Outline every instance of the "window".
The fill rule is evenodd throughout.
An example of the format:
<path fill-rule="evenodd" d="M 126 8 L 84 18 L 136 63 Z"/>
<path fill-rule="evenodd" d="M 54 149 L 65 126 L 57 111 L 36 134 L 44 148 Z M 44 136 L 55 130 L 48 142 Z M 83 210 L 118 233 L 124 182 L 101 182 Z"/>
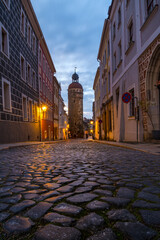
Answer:
<path fill-rule="evenodd" d="M 149 16 L 152 11 L 156 3 L 156 1 L 154 0 L 147 0 L 147 13 Z"/>
<path fill-rule="evenodd" d="M 41 92 L 42 90 L 42 79 L 40 75 L 39 77 L 39 86 Z"/>
<path fill-rule="evenodd" d="M 37 103 L 35 103 L 34 106 L 34 115 L 35 113 L 34 117 L 36 123 L 38 120 L 38 110 Z"/>
<path fill-rule="evenodd" d="M 32 45 L 32 49 L 34 54 L 36 54 L 36 39 L 34 33 L 33 35 L 33 39 L 32 42 L 33 40 Z"/>
<path fill-rule="evenodd" d="M 129 105 L 129 116 L 134 116 L 135 114 L 135 110 L 134 97 L 134 88 L 133 88 L 128 92 L 130 93 L 132 97 L 130 102 Z"/>
<path fill-rule="evenodd" d="M 110 93 L 110 72 L 108 72 L 108 93 Z"/>
<path fill-rule="evenodd" d="M 128 38 L 129 46 L 133 41 L 133 22 L 132 19 L 128 27 Z"/>
<path fill-rule="evenodd" d="M 23 119 L 25 121 L 29 120 L 28 119 L 27 116 L 28 118 L 27 113 L 27 97 L 23 95 L 22 98 L 22 105 Z"/>
<path fill-rule="evenodd" d="M 1 50 L 8 58 L 9 56 L 9 35 L 7 31 L 0 22 L 0 40 Z"/>
<path fill-rule="evenodd" d="M 120 26 L 121 22 L 121 8 L 119 6 L 118 13 L 118 28 Z"/>
<path fill-rule="evenodd" d="M 110 55 L 110 43 L 108 39 L 107 48 L 107 52 L 109 58 Z"/>
<path fill-rule="evenodd" d="M 115 51 L 113 58 L 113 69 L 115 72 L 116 68 L 116 53 Z"/>
<path fill-rule="evenodd" d="M 117 88 L 116 91 L 116 105 L 117 115 L 118 117 L 118 113 L 119 101 L 119 88 Z"/>
<path fill-rule="evenodd" d="M 29 121 L 32 121 L 33 117 L 32 108 L 32 100 L 29 100 Z"/>
<path fill-rule="evenodd" d="M 36 77 L 34 69 L 32 72 L 32 85 L 35 90 L 36 88 Z"/>
<path fill-rule="evenodd" d="M 3 104 L 3 110 L 6 111 L 11 112 L 11 89 L 10 82 L 7 80 L 3 78 L 2 79 L 2 88 Z"/>
<path fill-rule="evenodd" d="M 116 30 L 115 23 L 113 25 L 113 41 L 115 38 Z"/>
<path fill-rule="evenodd" d="M 21 8 L 21 26 L 20 24 L 21 28 L 21 31 L 24 36 L 25 36 L 25 15 L 23 10 Z"/>
<path fill-rule="evenodd" d="M 21 73 L 21 77 L 24 81 L 25 79 L 25 60 L 23 56 L 21 54 L 20 57 L 20 63 Z"/>
<path fill-rule="evenodd" d="M 108 118 L 109 122 L 108 120 L 109 126 L 109 131 L 112 131 L 112 121 L 111 114 L 111 110 L 109 110 L 108 115 L 109 120 Z"/>
<path fill-rule="evenodd" d="M 120 64 L 121 61 L 122 59 L 122 51 L 121 40 L 118 45 L 119 54 L 118 58 L 120 59 L 118 59 Z"/>
<path fill-rule="evenodd" d="M 39 49 L 39 64 L 41 64 L 42 58 L 42 51 L 40 47 Z"/>
<path fill-rule="evenodd" d="M 43 55 L 43 72 L 45 72 L 45 57 Z"/>
<path fill-rule="evenodd" d="M 7 8 L 10 9 L 10 0 L 3 0 L 4 3 Z"/>
<path fill-rule="evenodd" d="M 27 78 L 28 84 L 32 85 L 31 84 L 31 68 L 29 64 L 27 64 Z"/>
<path fill-rule="evenodd" d="M 31 46 L 31 28 L 29 23 L 28 22 L 27 31 L 27 41 L 30 46 Z"/>

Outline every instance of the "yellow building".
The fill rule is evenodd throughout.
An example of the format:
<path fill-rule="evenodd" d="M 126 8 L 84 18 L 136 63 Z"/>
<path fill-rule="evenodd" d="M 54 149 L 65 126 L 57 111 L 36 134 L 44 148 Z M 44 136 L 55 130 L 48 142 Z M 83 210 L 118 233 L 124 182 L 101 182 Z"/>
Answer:
<path fill-rule="evenodd" d="M 101 116 L 100 115 L 100 69 L 98 66 L 97 71 L 95 77 L 93 86 L 95 101 L 94 117 L 94 125 L 95 123 L 94 129 L 95 127 L 94 132 L 94 137 L 95 139 L 99 139 L 100 137 L 100 126 L 99 121 Z"/>

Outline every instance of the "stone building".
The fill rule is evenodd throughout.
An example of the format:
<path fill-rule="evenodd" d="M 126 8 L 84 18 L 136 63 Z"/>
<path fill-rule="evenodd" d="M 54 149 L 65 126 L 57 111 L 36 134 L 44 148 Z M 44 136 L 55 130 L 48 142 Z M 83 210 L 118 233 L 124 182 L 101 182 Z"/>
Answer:
<path fill-rule="evenodd" d="M 2 0 L 0 3 L 0 142 L 2 143 L 33 140 L 40 140 L 39 121 L 38 109 L 39 101 L 38 67 L 38 36 L 40 32 L 40 29 L 30 1 L 26 1 L 8 0 L 9 1 Z"/>
<path fill-rule="evenodd" d="M 111 97 L 113 109 L 111 107 L 112 115 L 112 123 L 113 139 L 116 141 L 141 141 L 149 140 L 153 138 L 160 139 L 160 57 L 160 27 L 159 23 L 160 15 L 160 0 L 154 0 L 148 1 L 144 0 L 140 1 L 122 0 L 112 0 L 111 6 L 110 6 L 106 23 L 106 35 L 103 29 L 99 51 L 100 69 L 99 79 L 100 83 L 100 118 L 104 121 L 103 113 L 108 102 L 107 99 L 107 88 L 102 87 L 105 83 L 103 76 L 105 76 L 105 68 L 108 69 L 103 64 L 105 57 L 102 40 L 104 38 L 105 43 L 104 48 L 107 44 L 107 40 L 109 40 L 110 54 L 108 65 L 110 74 L 109 73 L 111 91 L 113 99 Z M 132 97 L 130 103 L 124 103 L 122 100 L 122 95 L 127 91 Z M 103 125 L 102 122 L 101 134 L 103 138 Z M 95 86 L 97 80 L 95 76 Z"/>
<path fill-rule="evenodd" d="M 72 138 L 83 138 L 84 134 L 83 129 L 83 90 L 82 86 L 79 82 L 79 77 L 77 73 L 75 72 L 72 76 L 72 83 L 69 85 L 68 90 L 68 112 L 69 130 Z"/>

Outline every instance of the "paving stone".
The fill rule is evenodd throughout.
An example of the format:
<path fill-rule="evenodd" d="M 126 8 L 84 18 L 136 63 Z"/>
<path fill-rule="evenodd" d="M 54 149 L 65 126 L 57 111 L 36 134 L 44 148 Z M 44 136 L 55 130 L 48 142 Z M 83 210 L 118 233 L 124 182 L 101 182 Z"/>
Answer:
<path fill-rule="evenodd" d="M 95 211 L 98 210 L 102 210 L 109 209 L 109 204 L 107 203 L 96 200 L 94 201 L 93 201 L 88 204 L 87 205 L 86 207 L 91 210 Z"/>
<path fill-rule="evenodd" d="M 59 194 L 55 189 L 54 191 L 50 191 L 46 193 L 41 194 L 39 197 L 39 198 L 36 199 L 39 201 L 41 201 L 45 199 L 50 197 L 59 195 Z"/>
<path fill-rule="evenodd" d="M 14 185 L 20 187 L 25 187 L 29 185 L 31 183 L 27 182 L 19 182 Z"/>
<path fill-rule="evenodd" d="M 146 226 L 141 223 L 137 222 L 138 223 L 122 222 L 118 222 L 113 226 L 123 233 L 126 239 L 139 240 L 149 240 L 156 236 L 157 234 L 158 233 Z"/>
<path fill-rule="evenodd" d="M 130 221 L 130 222 L 134 221 L 134 222 L 136 221 L 136 217 L 132 214 L 126 209 L 118 209 L 120 210 L 115 209 L 113 210 L 112 210 L 108 212 L 107 213 L 108 217 L 110 220 L 119 221 Z"/>
<path fill-rule="evenodd" d="M 81 194 L 77 194 L 74 196 L 67 198 L 67 201 L 75 203 L 81 203 L 90 201 L 97 197 L 97 195 L 90 193 L 83 193 Z"/>
<path fill-rule="evenodd" d="M 66 185 L 64 186 L 59 188 L 56 190 L 63 193 L 67 193 L 72 191 L 73 190 L 73 186 Z"/>
<path fill-rule="evenodd" d="M 53 197 L 45 199 L 45 201 L 54 203 L 59 201 L 72 195 L 72 193 L 68 193 L 66 194 L 60 195 Z"/>
<path fill-rule="evenodd" d="M 153 209 L 151 208 L 156 209 L 160 209 L 160 204 L 156 203 L 152 203 L 141 200 L 136 200 L 132 205 L 133 207 L 138 208 L 142 208 Z"/>
<path fill-rule="evenodd" d="M 148 192 L 149 192 L 153 194 L 160 194 L 160 187 L 152 186 L 151 187 L 147 187 L 142 190 Z"/>
<path fill-rule="evenodd" d="M 42 217 L 52 206 L 52 204 L 50 203 L 45 202 L 41 202 L 37 204 L 37 205 L 33 207 L 29 210 L 28 209 L 27 213 L 24 215 L 30 217 L 31 219 L 36 220 Z"/>
<path fill-rule="evenodd" d="M 20 194 L 6 198 L 0 199 L 1 202 L 9 203 L 14 204 L 21 200 L 22 196 L 23 195 Z"/>
<path fill-rule="evenodd" d="M 55 208 L 54 206 L 54 210 L 62 213 L 68 214 L 75 215 L 79 214 L 82 210 L 82 209 L 83 208 L 79 207 L 65 203 L 62 203 L 58 204 Z"/>
<path fill-rule="evenodd" d="M 29 189 L 37 189 L 41 187 L 39 186 L 34 184 L 30 184 L 26 187 Z"/>
<path fill-rule="evenodd" d="M 5 231 L 6 231 L 10 234 L 17 234 L 24 233 L 30 231 L 31 227 L 35 224 L 28 218 L 26 218 L 18 216 L 15 216 L 13 217 L 6 222 L 5 222 L 3 226 L 4 226 Z"/>
<path fill-rule="evenodd" d="M 13 193 L 17 193 L 25 191 L 27 189 L 20 187 L 16 187 L 11 190 Z"/>
<path fill-rule="evenodd" d="M 59 213 L 49 213 L 44 216 L 44 220 L 54 223 L 58 223 L 62 225 L 63 226 L 69 226 L 73 223 L 75 222 L 75 218 L 74 220 L 73 218 L 58 214 Z"/>
<path fill-rule="evenodd" d="M 79 240 L 81 239 L 81 235 L 80 231 L 72 227 L 63 227 L 55 226 L 50 224 L 46 226 L 37 231 L 35 234 L 34 240 Z"/>
<path fill-rule="evenodd" d="M 83 186 L 88 186 L 95 187 L 100 185 L 96 182 L 88 181 L 87 181 L 83 183 Z"/>
<path fill-rule="evenodd" d="M 108 185 L 113 184 L 113 181 L 102 179 L 97 180 L 98 183 L 100 183 Z"/>
<path fill-rule="evenodd" d="M 25 200 L 11 207 L 10 210 L 11 211 L 14 213 L 20 212 L 21 211 L 28 207 L 30 207 L 34 205 L 36 203 L 34 201 L 30 200 Z"/>
<path fill-rule="evenodd" d="M 2 211 L 8 208 L 9 205 L 4 203 L 0 203 L 0 211 Z"/>
<path fill-rule="evenodd" d="M 115 234 L 113 233 L 112 229 L 108 228 L 103 229 L 105 230 L 99 232 L 92 236 L 86 239 L 87 240 L 115 240 L 117 239 Z"/>
<path fill-rule="evenodd" d="M 101 200 L 106 201 L 112 205 L 118 207 L 122 207 L 127 206 L 130 201 L 130 199 L 121 198 L 115 197 L 102 197 Z"/>
<path fill-rule="evenodd" d="M 143 187 L 145 185 L 138 183 L 127 183 L 126 186 L 129 187 L 136 189 L 139 189 Z"/>
<path fill-rule="evenodd" d="M 117 188 L 116 187 L 111 185 L 101 185 L 101 188 L 104 189 L 110 190 L 113 191 Z"/>
<path fill-rule="evenodd" d="M 96 230 L 96 229 L 104 224 L 104 219 L 102 217 L 95 213 L 92 213 L 88 215 L 81 218 L 78 221 L 76 225 L 76 229 L 77 228 L 84 231 L 85 229 L 85 231 Z"/>
<path fill-rule="evenodd" d="M 156 202 L 160 203 L 160 199 L 157 195 L 153 194 L 143 191 L 142 191 L 138 193 L 137 198 L 141 198 L 152 202 Z"/>
<path fill-rule="evenodd" d="M 103 196 L 112 196 L 113 195 L 111 191 L 107 190 L 97 189 L 92 192 L 99 194 Z"/>
<path fill-rule="evenodd" d="M 88 192 L 92 190 L 92 185 L 91 187 L 89 186 L 87 187 L 80 187 L 76 189 L 75 193 L 81 193 Z"/>
<path fill-rule="evenodd" d="M 116 196 L 122 198 L 130 198 L 128 199 L 134 198 L 135 191 L 125 187 L 122 187 L 118 189 L 117 194 Z"/>
<path fill-rule="evenodd" d="M 142 217 L 144 222 L 145 222 L 145 224 L 156 226 L 158 226 L 159 228 L 160 224 L 160 211 L 143 210 L 140 210 L 140 213 Z"/>
<path fill-rule="evenodd" d="M 4 221 L 5 219 L 9 217 L 10 214 L 7 212 L 1 212 L 0 215 L 0 222 Z"/>
<path fill-rule="evenodd" d="M 83 180 L 79 180 L 75 181 L 69 184 L 72 186 L 78 186 L 82 184 L 83 182 Z"/>
<path fill-rule="evenodd" d="M 0 198 L 5 197 L 11 196 L 12 194 L 12 192 L 5 192 L 0 194 Z"/>
<path fill-rule="evenodd" d="M 56 189 L 60 187 L 60 184 L 54 183 L 48 183 L 44 184 L 44 187 L 48 189 Z"/>
<path fill-rule="evenodd" d="M 39 198 L 39 194 L 24 194 L 24 196 L 23 197 L 28 200 L 34 199 L 32 200 L 34 200 Z M 43 199 L 42 198 L 42 200 L 43 200 Z"/>
<path fill-rule="evenodd" d="M 8 187 L 1 187 L 0 189 L 0 193 L 3 193 L 8 191 L 12 189 L 14 187 L 10 186 L 6 186 Z"/>

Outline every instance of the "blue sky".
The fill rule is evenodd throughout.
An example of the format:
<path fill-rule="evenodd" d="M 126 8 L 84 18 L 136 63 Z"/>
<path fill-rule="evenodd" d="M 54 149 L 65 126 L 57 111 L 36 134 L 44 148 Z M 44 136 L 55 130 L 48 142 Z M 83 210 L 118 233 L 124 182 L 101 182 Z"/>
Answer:
<path fill-rule="evenodd" d="M 62 91 L 62 95 L 67 110 L 68 104 L 68 86 L 72 81 L 72 75 L 76 66 L 79 77 L 79 82 L 82 84 L 84 92 L 83 109 L 84 113 L 84 117 L 91 118 L 92 116 L 92 103 L 94 99 L 93 84 L 96 71 L 98 66 L 97 57 L 104 20 L 108 15 L 108 8 L 111 3 L 111 0 L 31 0 L 34 9 L 43 33 L 50 52 L 56 69 L 56 76 L 61 85 Z"/>

